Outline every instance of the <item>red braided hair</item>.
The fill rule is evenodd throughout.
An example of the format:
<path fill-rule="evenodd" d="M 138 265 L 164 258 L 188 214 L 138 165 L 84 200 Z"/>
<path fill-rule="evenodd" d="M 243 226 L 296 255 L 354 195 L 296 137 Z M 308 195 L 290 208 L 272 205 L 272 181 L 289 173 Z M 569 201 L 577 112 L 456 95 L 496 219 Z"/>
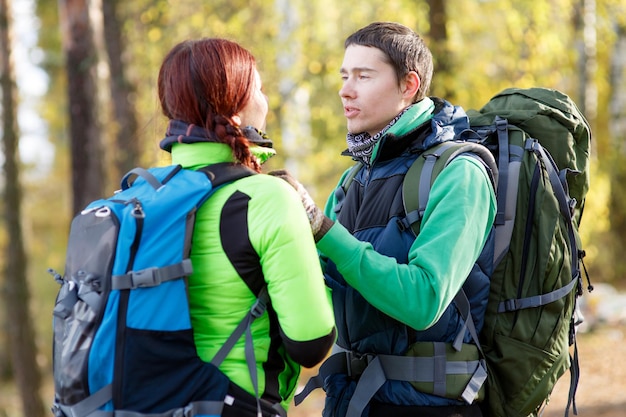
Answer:
<path fill-rule="evenodd" d="M 236 160 L 260 173 L 261 167 L 250 151 L 250 143 L 242 133 L 240 126 L 232 118 L 242 110 L 250 99 L 255 80 L 256 60 L 250 52 L 236 43 L 225 39 L 213 38 L 184 41 L 175 46 L 166 56 L 159 71 L 158 82 L 158 93 L 163 113 L 166 117 L 203 127 L 215 133 L 220 140 L 231 147 Z"/>

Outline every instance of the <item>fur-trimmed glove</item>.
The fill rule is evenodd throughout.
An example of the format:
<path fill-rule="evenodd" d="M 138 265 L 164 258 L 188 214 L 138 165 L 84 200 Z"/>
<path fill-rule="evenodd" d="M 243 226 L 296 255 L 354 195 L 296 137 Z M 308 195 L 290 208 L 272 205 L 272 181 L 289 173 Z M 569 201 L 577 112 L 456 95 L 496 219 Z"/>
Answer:
<path fill-rule="evenodd" d="M 300 196 L 302 204 L 304 207 L 310 223 L 312 231 L 316 241 L 319 241 L 332 225 L 332 221 L 326 217 L 322 211 L 317 206 L 303 185 L 299 182 L 286 170 L 275 170 L 268 173 L 270 175 L 281 178 L 291 185 L 296 190 Z"/>

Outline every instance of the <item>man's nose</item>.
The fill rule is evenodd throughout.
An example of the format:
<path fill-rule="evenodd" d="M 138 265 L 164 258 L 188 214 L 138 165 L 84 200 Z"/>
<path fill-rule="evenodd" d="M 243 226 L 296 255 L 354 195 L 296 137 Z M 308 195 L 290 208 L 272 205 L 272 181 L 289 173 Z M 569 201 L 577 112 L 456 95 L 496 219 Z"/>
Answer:
<path fill-rule="evenodd" d="M 354 90 L 352 82 L 350 79 L 346 79 L 348 80 L 345 80 L 339 92 L 340 97 L 353 97 L 354 95 Z"/>

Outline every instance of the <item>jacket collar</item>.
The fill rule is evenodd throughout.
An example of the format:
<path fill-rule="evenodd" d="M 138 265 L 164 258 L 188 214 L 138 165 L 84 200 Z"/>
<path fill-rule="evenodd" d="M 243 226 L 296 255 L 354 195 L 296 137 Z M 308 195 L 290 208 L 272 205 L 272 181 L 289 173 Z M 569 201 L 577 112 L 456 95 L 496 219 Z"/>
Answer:
<path fill-rule="evenodd" d="M 430 97 L 426 102 L 432 104 L 425 107 L 414 105 L 415 109 L 411 108 L 380 138 L 370 160 L 370 166 L 379 160 L 387 160 L 397 156 L 406 151 L 419 153 L 441 142 L 452 140 L 464 130 L 469 128 L 469 120 L 465 112 L 461 107 L 453 105 L 447 101 L 436 97 Z M 349 151 L 345 150 L 342 155 L 352 156 Z"/>

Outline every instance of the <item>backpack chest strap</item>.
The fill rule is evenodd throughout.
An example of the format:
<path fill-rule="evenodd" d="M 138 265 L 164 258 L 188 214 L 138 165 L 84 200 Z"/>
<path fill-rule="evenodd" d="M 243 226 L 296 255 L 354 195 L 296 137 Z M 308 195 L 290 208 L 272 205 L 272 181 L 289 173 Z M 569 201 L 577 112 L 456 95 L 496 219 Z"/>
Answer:
<path fill-rule="evenodd" d="M 189 275 L 193 272 L 191 259 L 185 259 L 181 262 L 176 264 L 158 268 L 154 267 L 135 271 L 131 271 L 122 275 L 113 275 L 111 280 L 112 290 L 122 290 L 156 286 L 163 282 L 181 278 Z"/>

